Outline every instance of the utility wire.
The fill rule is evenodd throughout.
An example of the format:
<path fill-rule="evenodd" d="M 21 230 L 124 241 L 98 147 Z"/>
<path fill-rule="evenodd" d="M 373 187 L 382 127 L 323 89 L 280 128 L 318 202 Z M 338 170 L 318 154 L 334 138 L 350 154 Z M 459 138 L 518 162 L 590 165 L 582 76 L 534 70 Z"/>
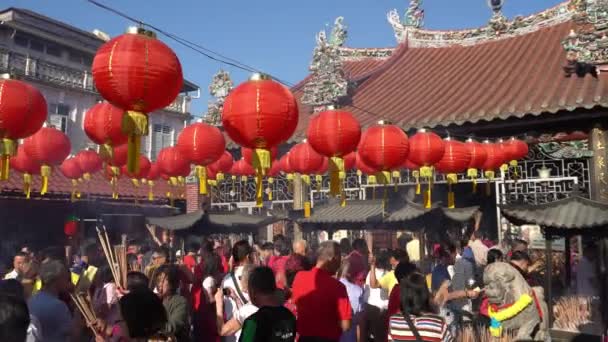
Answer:
<path fill-rule="evenodd" d="M 289 82 L 283 80 L 273 75 L 246 64 L 238 60 L 231 58 L 207 48 L 200 44 L 195 43 L 191 41 L 169 32 L 156 26 L 145 22 L 116 9 L 106 5 L 96 0 L 84 0 L 95 6 L 119 16 L 143 27 L 149 28 L 161 34 L 183 46 L 188 48 L 214 61 L 251 73 L 260 73 L 268 75 L 273 79 L 289 88 L 293 88 L 295 85 Z M 349 104 L 349 106 L 378 118 L 382 118 L 386 115 L 371 111 L 353 104 Z M 472 134 L 467 136 L 452 134 L 446 131 L 447 135 L 453 137 L 458 137 L 466 139 L 474 137 L 480 140 L 491 139 L 484 137 L 478 137 Z"/>

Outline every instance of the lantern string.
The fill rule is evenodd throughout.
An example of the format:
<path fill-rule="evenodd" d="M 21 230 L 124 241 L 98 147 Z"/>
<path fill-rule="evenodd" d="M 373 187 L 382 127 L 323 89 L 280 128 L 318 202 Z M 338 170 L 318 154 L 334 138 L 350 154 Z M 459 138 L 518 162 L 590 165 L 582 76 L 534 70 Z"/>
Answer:
<path fill-rule="evenodd" d="M 289 88 L 294 88 L 295 84 L 285 81 L 278 77 L 272 74 L 246 64 L 236 59 L 228 57 L 194 42 L 162 29 L 157 26 L 136 18 L 126 13 L 104 4 L 96 0 L 84 0 L 95 6 L 135 23 L 140 26 L 149 28 L 186 47 L 210 59 L 223 64 L 231 66 L 250 73 L 260 73 L 268 75 L 273 79 Z M 496 139 L 496 136 L 487 137 L 474 135 L 475 134 L 459 135 L 445 130 L 446 136 L 463 139 L 474 138 L 479 140 Z M 356 105 L 351 103 L 347 106 L 377 117 L 386 117 L 387 114 L 377 113 L 373 111 Z M 509 135 L 518 138 L 527 138 L 528 134 L 521 134 L 519 135 Z"/>

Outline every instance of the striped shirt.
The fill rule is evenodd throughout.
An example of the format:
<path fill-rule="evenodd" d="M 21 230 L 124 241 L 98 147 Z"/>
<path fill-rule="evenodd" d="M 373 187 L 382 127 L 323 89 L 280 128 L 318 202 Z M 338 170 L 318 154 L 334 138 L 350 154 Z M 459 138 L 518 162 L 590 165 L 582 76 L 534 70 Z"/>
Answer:
<path fill-rule="evenodd" d="M 430 342 L 453 342 L 454 340 L 448 330 L 448 327 L 443 318 L 437 315 L 426 314 L 418 317 L 411 315 L 411 321 L 418 331 L 423 341 Z M 392 341 L 416 341 L 416 338 L 402 314 L 397 314 L 390 317 L 389 328 L 389 335 Z"/>

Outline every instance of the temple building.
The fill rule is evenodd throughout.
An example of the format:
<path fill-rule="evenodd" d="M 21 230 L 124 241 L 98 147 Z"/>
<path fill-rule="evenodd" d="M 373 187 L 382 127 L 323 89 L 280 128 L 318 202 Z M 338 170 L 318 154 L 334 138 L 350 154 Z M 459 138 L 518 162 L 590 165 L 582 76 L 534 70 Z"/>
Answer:
<path fill-rule="evenodd" d="M 300 122 L 291 143 L 303 140 L 309 118 L 330 106 L 338 106 L 355 114 L 364 128 L 380 120 L 389 120 L 413 135 L 419 127 L 429 129 L 444 137 L 448 135 L 463 140 L 470 136 L 479 140 L 518 137 L 526 140 L 531 148 L 528 157 L 517 166 L 518 180 L 514 181 L 511 174 L 504 174 L 491 183 L 491 195 L 471 194 L 470 184 L 462 183 L 457 186 L 457 206 L 481 205 L 484 215 L 483 225 L 487 231 L 498 231 L 499 237 L 511 232 L 508 223 L 501 216 L 496 204 L 522 203 L 537 204 L 564 198 L 575 184 L 591 199 L 608 201 L 608 174 L 606 168 L 606 127 L 608 116 L 608 80 L 603 72 L 608 67 L 608 3 L 604 1 L 567 1 L 545 11 L 525 17 L 506 18 L 502 12 L 502 1 L 493 1 L 488 12 L 488 25 L 476 29 L 440 31 L 425 28 L 422 1 L 412 0 L 402 18 L 395 9 L 386 16 L 394 31 L 396 42 L 393 48 L 352 48 L 348 46 L 347 18 L 337 18 L 331 32 L 322 31 L 317 35 L 309 75 L 292 89 L 300 103 Z M 254 207 L 251 185 L 226 183 L 216 194 L 213 205 L 220 207 Z M 350 199 L 364 199 L 371 196 L 366 179 L 353 173 L 347 179 L 347 192 Z M 285 179 L 269 185 L 278 204 L 299 202 Z M 444 175 L 437 175 L 435 180 L 436 200 L 441 200 L 446 187 Z M 313 203 L 324 198 L 326 193 L 311 185 L 309 195 Z M 400 185 L 415 185 L 413 175 L 403 170 Z M 466 181 L 466 175 L 460 175 L 461 180 Z"/>

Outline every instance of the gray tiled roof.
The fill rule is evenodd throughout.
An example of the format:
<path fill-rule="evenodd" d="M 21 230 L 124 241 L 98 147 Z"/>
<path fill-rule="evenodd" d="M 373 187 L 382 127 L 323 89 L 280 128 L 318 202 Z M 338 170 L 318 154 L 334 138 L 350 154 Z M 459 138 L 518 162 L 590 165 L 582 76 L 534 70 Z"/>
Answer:
<path fill-rule="evenodd" d="M 300 223 L 305 224 L 328 224 L 351 223 L 381 223 L 384 212 L 383 204 L 382 200 L 354 200 L 347 202 L 346 206 L 341 206 L 339 202 L 335 201 L 313 207 L 312 215 L 308 218 L 304 218 L 297 221 Z"/>

